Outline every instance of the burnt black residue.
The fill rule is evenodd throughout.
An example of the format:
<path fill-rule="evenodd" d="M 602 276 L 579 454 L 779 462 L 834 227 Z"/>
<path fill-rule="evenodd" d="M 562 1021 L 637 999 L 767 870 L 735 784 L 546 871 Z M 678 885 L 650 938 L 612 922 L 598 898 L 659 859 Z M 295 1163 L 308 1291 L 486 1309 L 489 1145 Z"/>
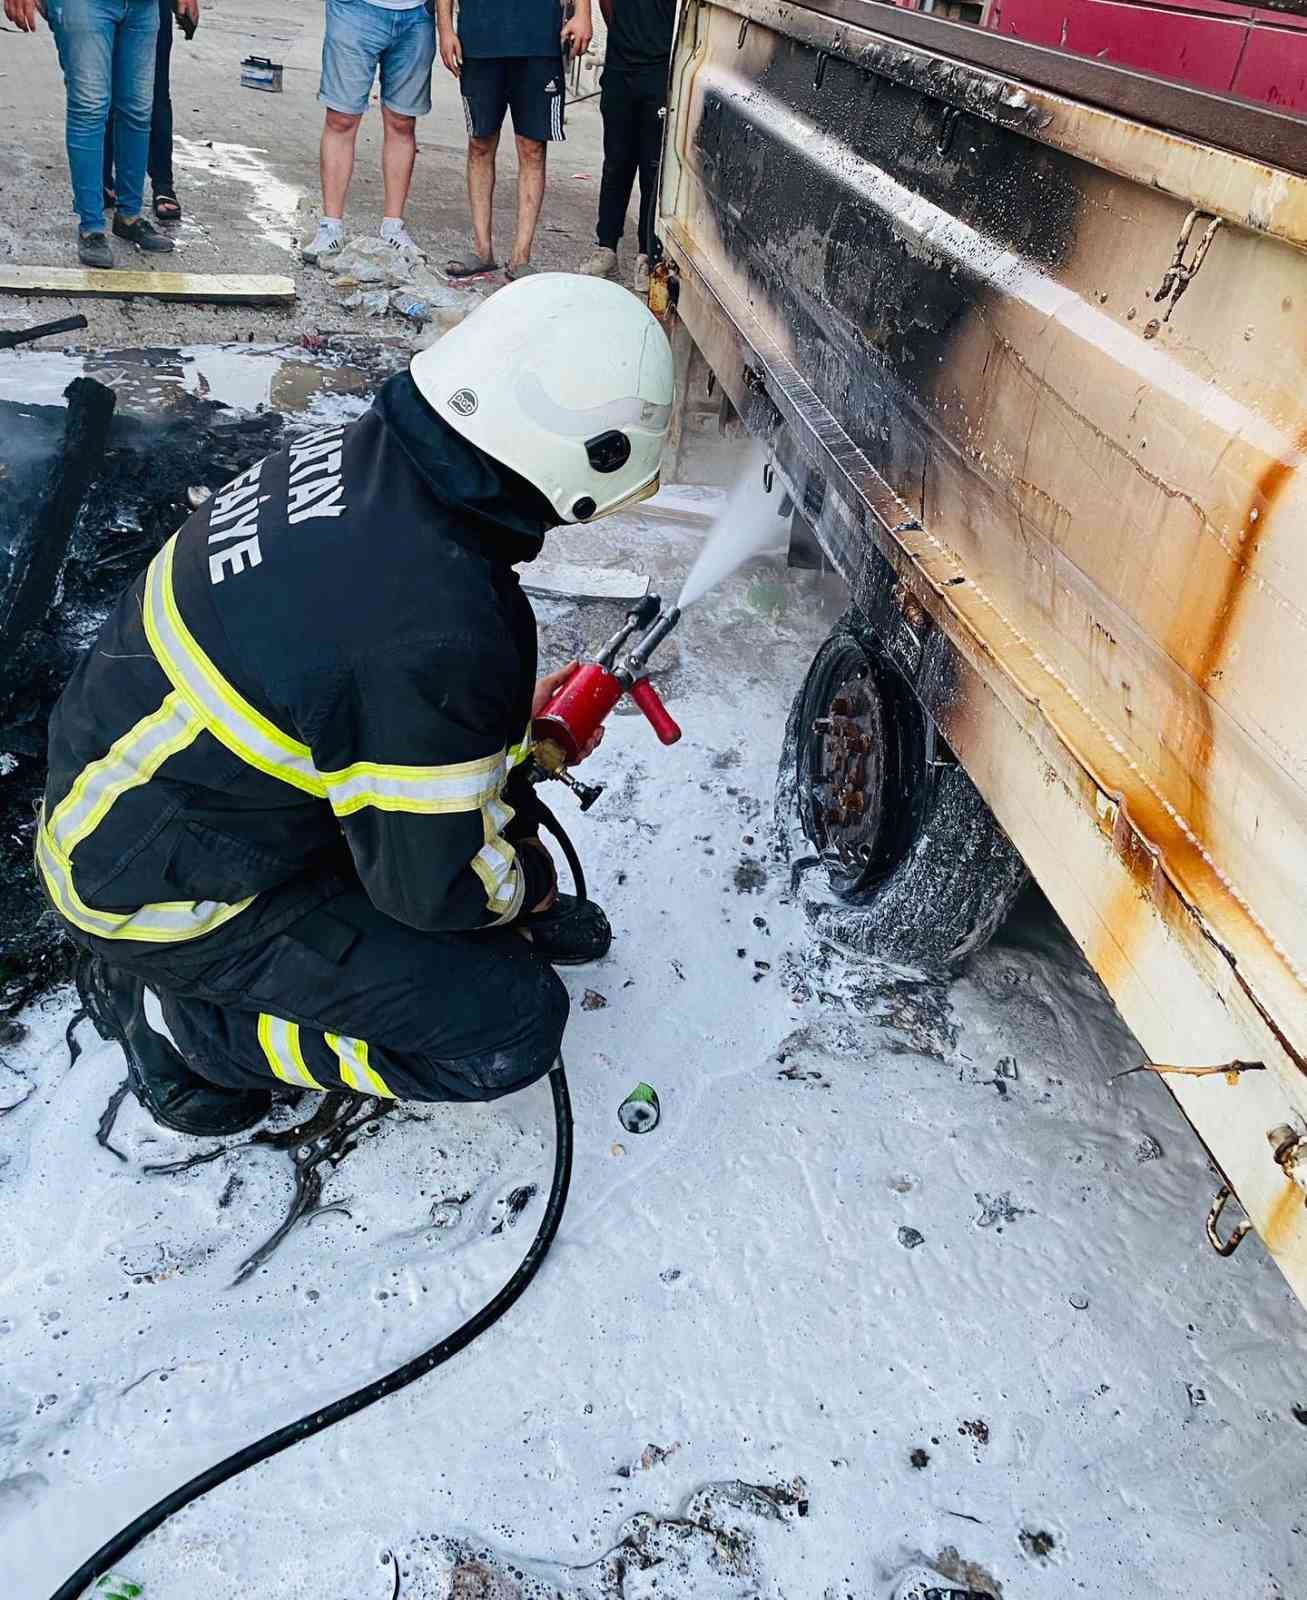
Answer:
<path fill-rule="evenodd" d="M 1082 170 L 1070 156 L 1042 145 L 1019 130 L 951 105 L 925 83 L 903 84 L 851 60 L 831 56 L 818 86 L 815 49 L 782 36 L 758 81 L 762 93 L 728 97 L 709 84 L 696 137 L 704 184 L 727 255 L 748 280 L 751 297 L 772 304 L 777 319 L 796 340 L 795 365 L 885 478 L 898 486 L 922 481 L 931 447 L 932 405 L 950 389 L 948 351 L 954 336 L 990 293 L 988 275 L 1007 251 L 1049 271 L 1067 256 L 1076 233 Z M 784 140 L 768 127 L 769 101 L 804 117 L 892 181 L 968 224 L 978 235 L 974 260 L 960 260 L 895 229 L 883 202 L 873 203 L 862 176 L 824 158 L 811 139 Z"/>
<path fill-rule="evenodd" d="M 504 1199 L 505 1212 L 503 1216 L 490 1231 L 492 1236 L 502 1233 L 505 1227 L 513 1228 L 524 1210 L 537 1193 L 537 1184 L 527 1184 L 513 1189 Z"/>
<path fill-rule="evenodd" d="M 766 868 L 756 858 L 745 856 L 733 871 L 733 880 L 736 890 L 741 893 L 757 893 L 765 886 L 767 878 Z"/>
<path fill-rule="evenodd" d="M 215 489 L 282 444 L 283 420 L 275 413 L 245 418 L 201 401 L 183 418 L 162 422 L 118 411 L 113 418 L 102 468 L 83 500 L 56 571 L 49 574 L 39 604 L 30 605 L 31 545 L 52 492 L 57 492 L 67 415 L 63 408 L 0 402 L 0 615 L 20 615 L 0 673 L 0 926 L 6 931 L 0 963 L 0 1016 L 12 1016 L 45 988 L 69 976 L 71 950 L 37 886 L 31 866 L 35 809 L 44 785 L 47 718 L 81 651 L 91 642 L 112 601 L 191 512 L 186 493 L 193 484 Z M 20 608 L 8 605 L 21 583 L 24 591 Z"/>
<path fill-rule="evenodd" d="M 1029 1556 L 1043 1560 L 1048 1559 L 1055 1547 L 1056 1541 L 1053 1534 L 1045 1530 L 1036 1531 L 1023 1529 L 1019 1536 L 1021 1547 Z"/>

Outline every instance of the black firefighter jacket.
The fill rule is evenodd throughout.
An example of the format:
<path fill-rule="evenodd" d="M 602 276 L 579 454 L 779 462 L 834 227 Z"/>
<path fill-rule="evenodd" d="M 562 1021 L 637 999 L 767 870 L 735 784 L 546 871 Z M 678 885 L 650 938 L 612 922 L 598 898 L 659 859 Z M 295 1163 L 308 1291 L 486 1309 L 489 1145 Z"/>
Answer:
<path fill-rule="evenodd" d="M 351 424 L 321 428 L 247 470 L 192 516 L 120 599 L 65 691 L 50 721 L 48 781 L 36 855 L 49 898 L 72 929 L 136 957 L 148 946 L 237 948 L 269 935 L 323 894 L 324 864 L 348 852 L 370 899 L 385 913 L 420 930 L 471 930 L 512 921 L 548 888 L 547 859 L 514 843 L 535 830 L 534 803 L 523 762 L 536 667 L 536 625 L 511 563 L 533 559 L 553 518 L 544 497 L 463 440 L 429 409 L 406 373 L 387 382 L 369 412 Z"/>

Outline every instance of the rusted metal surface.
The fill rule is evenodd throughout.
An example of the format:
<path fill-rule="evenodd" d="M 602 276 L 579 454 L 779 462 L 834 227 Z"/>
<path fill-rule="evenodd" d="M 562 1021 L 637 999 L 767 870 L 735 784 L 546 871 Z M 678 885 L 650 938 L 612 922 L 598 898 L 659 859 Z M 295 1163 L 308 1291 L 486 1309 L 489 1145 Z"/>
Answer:
<path fill-rule="evenodd" d="M 1307 125 L 1299 118 L 1265 106 L 1209 92 L 1164 78 L 933 16 L 901 10 L 872 0 L 804 0 L 802 9 L 818 12 L 840 22 L 961 60 L 1093 106 L 1300 173 L 1307 173 Z"/>
<path fill-rule="evenodd" d="M 1307 729 L 1297 689 L 1307 573 L 1307 410 L 1307 182 L 1084 107 L 1045 112 L 1020 84 L 948 79 L 958 114 L 944 138 L 943 103 L 878 40 L 842 33 L 809 8 L 746 0 L 683 9 L 664 166 L 661 231 L 680 272 L 679 313 L 746 425 L 775 444 L 777 470 L 868 618 L 901 666 L 1155 1061 L 1265 1061 L 1265 1073 L 1166 1078 L 1300 1295 L 1307 1296 L 1307 1214 L 1268 1152 L 1267 1129 L 1307 1117 Z M 817 85 L 815 39 L 828 57 Z"/>

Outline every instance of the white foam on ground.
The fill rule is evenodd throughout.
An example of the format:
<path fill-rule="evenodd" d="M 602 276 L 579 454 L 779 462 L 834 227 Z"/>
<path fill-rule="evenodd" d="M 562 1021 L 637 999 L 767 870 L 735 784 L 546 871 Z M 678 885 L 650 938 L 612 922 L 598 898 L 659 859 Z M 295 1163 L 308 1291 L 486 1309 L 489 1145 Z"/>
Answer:
<path fill-rule="evenodd" d="M 611 957 L 566 979 L 575 1001 L 566 1050 L 578 1121 L 573 1197 L 549 1262 L 508 1319 L 436 1375 L 211 1495 L 116 1565 L 156 1600 L 390 1596 L 398 1557 L 404 1600 L 450 1600 L 449 1539 L 531 1577 L 462 1593 L 657 1600 L 917 1600 L 935 1579 L 1017 1600 L 1283 1600 L 1305 1593 L 1301 1531 L 1307 1321 L 1255 1239 L 1224 1263 L 1202 1241 L 1202 1217 L 1215 1183 L 1203 1152 L 1160 1085 L 1147 1075 L 1113 1078 L 1139 1054 L 1071 945 L 1040 921 L 1009 929 L 948 991 L 866 992 L 867 972 L 814 947 L 763 842 L 785 706 L 817 641 L 807 574 L 784 574 L 780 619 L 750 610 L 748 582 L 732 578 L 683 623 L 679 672 L 665 686 L 686 739 L 664 751 L 639 717 L 615 718 L 592 770 L 611 787 L 585 819 L 556 797 L 617 930 Z M 255 1150 L 167 1179 L 141 1169 L 200 1147 L 125 1106 L 113 1139 L 125 1161 L 94 1144 L 95 1124 L 123 1062 L 83 1024 L 84 1056 L 69 1070 L 62 1037 L 72 1000 L 63 993 L 29 1015 L 30 1038 L 4 1052 L 19 1104 L 0 1121 L 0 1545 L 9 1600 L 40 1600 L 117 1525 L 217 1457 L 412 1355 L 471 1314 L 514 1269 L 540 1216 L 539 1194 L 512 1228 L 491 1232 L 512 1188 L 549 1181 L 552 1119 L 543 1087 L 490 1107 L 429 1107 L 381 1124 L 327 1182 L 327 1199 L 343 1207 L 303 1226 L 251 1282 L 228 1289 L 236 1264 L 281 1218 L 291 1190 L 286 1158 Z M 808 1515 L 760 1524 L 748 1574 L 709 1560 L 697 1534 L 678 1566 L 670 1520 L 649 1534 L 660 1564 L 613 1581 L 596 1563 L 639 1510 L 674 1520 L 703 1484 L 799 1476 L 808 1483 Z M 660 1094 L 661 1125 L 642 1139 L 623 1132 L 616 1111 L 640 1079 Z M 672 541 L 680 571 L 699 534 Z"/>

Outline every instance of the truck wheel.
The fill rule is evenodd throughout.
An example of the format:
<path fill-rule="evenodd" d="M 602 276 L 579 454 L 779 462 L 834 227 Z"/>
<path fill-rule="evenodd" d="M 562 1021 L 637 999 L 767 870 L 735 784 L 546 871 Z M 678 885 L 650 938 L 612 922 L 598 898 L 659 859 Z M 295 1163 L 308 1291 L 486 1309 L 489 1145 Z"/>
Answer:
<path fill-rule="evenodd" d="M 903 676 L 876 643 L 847 619 L 836 626 L 815 657 L 790 713 L 778 790 L 778 812 L 803 835 L 791 857 L 792 881 L 818 936 L 861 954 L 929 969 L 947 969 L 984 944 L 998 927 L 1026 879 L 1026 868 L 963 769 L 957 764 Z"/>

